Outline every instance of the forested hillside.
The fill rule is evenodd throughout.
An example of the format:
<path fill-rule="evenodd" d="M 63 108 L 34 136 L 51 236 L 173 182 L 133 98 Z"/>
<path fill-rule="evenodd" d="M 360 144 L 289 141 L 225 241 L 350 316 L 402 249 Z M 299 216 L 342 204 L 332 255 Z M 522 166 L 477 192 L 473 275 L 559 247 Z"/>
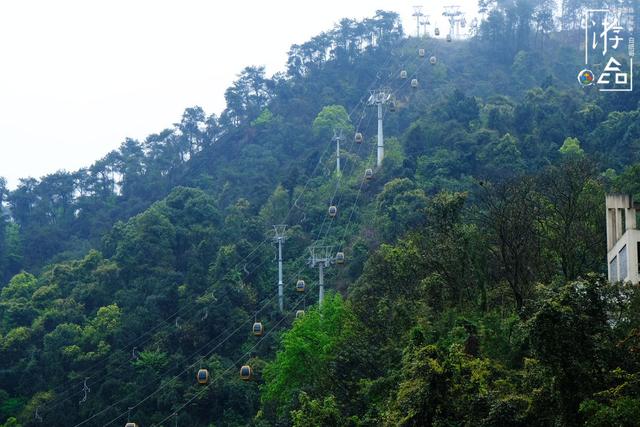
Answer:
<path fill-rule="evenodd" d="M 0 179 L 0 194 L 4 209 L 0 219 L 0 424 L 6 426 L 123 425 L 129 420 L 141 426 L 341 425 L 530 426 L 635 426 L 640 418 L 640 293 L 637 286 L 606 281 L 605 193 L 622 192 L 640 195 L 640 94 L 602 93 L 575 81 L 581 66 L 579 8 L 575 3 L 561 15 L 562 28 L 552 26 L 554 3 L 548 1 L 482 2 L 486 16 L 470 39 L 416 38 L 404 34 L 397 13 L 381 11 L 365 21 L 345 19 L 332 29 L 290 49 L 286 71 L 269 77 L 261 66 L 246 67 L 225 94 L 227 108 L 219 115 L 188 107 L 179 122 L 141 141 L 130 139 L 88 168 L 25 179 L 11 192 Z M 345 262 L 325 269 L 327 297 L 318 309 L 318 270 L 307 265 L 310 246 L 323 244 L 345 254 Z M 384 88 L 392 95 L 384 110 L 385 160 L 376 168 L 376 108 L 367 105 L 370 90 Z M 285 312 L 278 311 L 275 224 L 288 225 L 283 249 Z M 341 173 L 337 174 L 334 132 L 342 132 Z M 241 365 L 253 368 L 250 382 L 239 379 Z M 210 372 L 207 385 L 195 381 L 199 368 Z M 254 321 L 264 324 L 263 335 L 252 334 Z M 298 279 L 306 281 L 306 292 L 295 291 Z"/>

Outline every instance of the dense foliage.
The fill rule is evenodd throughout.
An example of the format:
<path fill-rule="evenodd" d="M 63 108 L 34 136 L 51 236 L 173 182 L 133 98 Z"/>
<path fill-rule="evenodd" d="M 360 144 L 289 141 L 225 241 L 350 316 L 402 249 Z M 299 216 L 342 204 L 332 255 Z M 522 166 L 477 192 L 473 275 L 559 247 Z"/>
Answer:
<path fill-rule="evenodd" d="M 180 122 L 142 141 L 127 139 L 120 148 L 85 169 L 25 179 L 11 192 L 0 179 L 0 195 L 4 209 L 0 218 L 0 422 L 7 426 L 122 425 L 128 418 L 144 425 L 186 425 L 396 425 L 475 426 L 636 425 L 640 415 L 640 295 L 638 286 L 605 281 L 604 194 L 610 190 L 640 195 L 640 109 L 638 93 L 605 95 L 578 87 L 574 74 L 581 57 L 574 39 L 576 4 L 563 1 L 562 32 L 552 25 L 554 1 L 479 2 L 487 15 L 471 40 L 450 42 L 405 37 L 396 14 L 382 11 L 365 21 L 343 20 L 333 29 L 291 49 L 286 72 L 268 78 L 261 67 L 246 67 L 225 94 L 227 108 L 219 115 L 207 116 L 199 106 L 186 109 Z M 386 158 L 370 182 L 363 179 L 365 168 L 374 167 L 375 112 L 363 102 L 378 85 L 392 88 L 397 112 L 385 112 Z M 307 267 L 308 246 L 320 240 L 347 253 L 347 264 L 326 269 L 329 292 L 322 308 L 316 308 L 316 271 Z M 288 224 L 284 253 L 286 313 L 280 316 L 275 295 L 277 273 L 271 229 L 273 224 Z M 334 129 L 348 137 L 342 148 L 343 174 L 335 175 Z M 197 385 L 194 374 L 204 366 L 210 371 L 210 385 Z M 241 382 L 237 370 L 245 363 L 253 367 L 253 381 Z M 398 76 L 402 68 L 421 82 L 416 91 Z M 266 333 L 262 338 L 251 335 L 253 320 L 264 322 Z M 300 297 L 293 288 L 298 277 L 306 279 L 308 291 Z M 359 146 L 350 140 L 355 130 L 364 133 L 366 142 Z M 334 220 L 326 214 L 330 203 L 339 206 Z M 418 46 L 428 49 L 427 60 L 417 57 Z M 296 309 L 307 313 L 294 321 Z"/>

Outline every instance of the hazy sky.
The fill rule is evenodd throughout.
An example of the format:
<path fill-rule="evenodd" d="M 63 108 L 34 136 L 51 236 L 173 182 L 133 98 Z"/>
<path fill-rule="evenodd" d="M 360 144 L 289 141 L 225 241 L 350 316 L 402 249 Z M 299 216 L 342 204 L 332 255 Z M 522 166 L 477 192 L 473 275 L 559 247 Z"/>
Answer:
<path fill-rule="evenodd" d="M 220 113 L 224 107 L 224 92 L 244 67 L 250 65 L 266 65 L 268 75 L 284 69 L 286 54 L 291 44 L 304 42 L 312 36 L 329 29 L 343 17 L 358 18 L 373 16 L 377 9 L 392 10 L 401 14 L 406 33 L 415 34 L 412 5 L 422 3 L 443 30 L 446 26 L 442 13 L 442 5 L 456 3 L 470 12 L 476 9 L 477 0 L 446 1 L 351 0 L 298 1 L 134 0 L 3 0 L 0 4 L 0 176 L 6 177 L 12 189 L 21 177 L 37 177 L 62 169 L 71 171 L 90 164 L 119 146 L 125 137 L 142 139 L 179 121 L 184 108 L 199 104 L 208 113 Z"/>

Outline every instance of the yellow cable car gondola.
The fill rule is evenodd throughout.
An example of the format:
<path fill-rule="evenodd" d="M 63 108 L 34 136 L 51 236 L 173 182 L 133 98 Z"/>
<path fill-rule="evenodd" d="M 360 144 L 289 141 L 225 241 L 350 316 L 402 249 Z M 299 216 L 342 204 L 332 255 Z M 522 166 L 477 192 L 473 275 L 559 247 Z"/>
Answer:
<path fill-rule="evenodd" d="M 197 381 L 200 384 L 207 384 L 209 380 L 209 373 L 207 369 L 200 369 L 196 375 Z"/>
<path fill-rule="evenodd" d="M 342 251 L 336 253 L 335 260 L 337 264 L 344 264 L 345 260 L 345 256 L 344 252 L 340 252 Z"/>
<path fill-rule="evenodd" d="M 252 370 L 250 366 L 248 365 L 243 365 L 240 369 L 240 377 L 243 381 L 247 381 L 251 379 L 252 377 Z"/>
<path fill-rule="evenodd" d="M 252 331 L 253 335 L 256 336 L 262 336 L 264 332 L 264 327 L 261 322 L 256 322 L 253 324 Z"/>
<path fill-rule="evenodd" d="M 296 284 L 296 291 L 299 292 L 305 292 L 306 285 L 304 280 L 300 279 L 299 279 Z"/>

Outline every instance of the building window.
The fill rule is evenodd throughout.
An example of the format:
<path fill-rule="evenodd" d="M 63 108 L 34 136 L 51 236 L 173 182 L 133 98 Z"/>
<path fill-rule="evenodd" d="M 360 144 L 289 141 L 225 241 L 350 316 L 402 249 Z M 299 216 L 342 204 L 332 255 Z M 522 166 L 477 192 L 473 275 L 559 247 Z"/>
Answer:
<path fill-rule="evenodd" d="M 617 269 L 617 256 L 612 259 L 612 260 L 609 265 L 609 279 L 611 282 L 615 282 L 618 280 Z"/>
<path fill-rule="evenodd" d="M 620 280 L 624 280 L 628 278 L 627 252 L 627 247 L 626 245 L 619 251 L 618 255 L 619 263 L 618 275 Z"/>

